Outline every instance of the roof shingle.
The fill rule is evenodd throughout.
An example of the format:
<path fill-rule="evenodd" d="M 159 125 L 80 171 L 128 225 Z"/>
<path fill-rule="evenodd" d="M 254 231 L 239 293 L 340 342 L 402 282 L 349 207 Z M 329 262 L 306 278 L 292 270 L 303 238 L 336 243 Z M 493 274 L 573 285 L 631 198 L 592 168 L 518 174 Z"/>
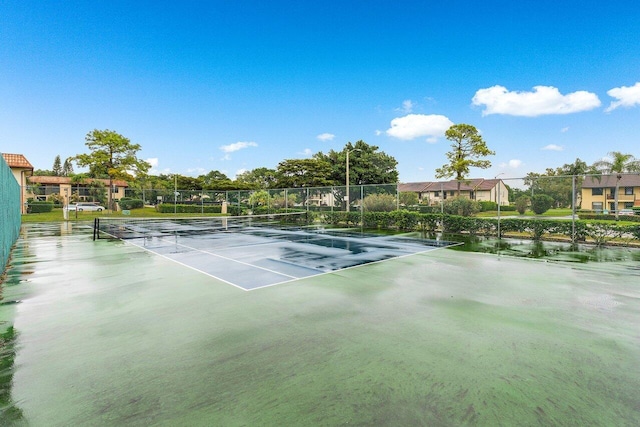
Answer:
<path fill-rule="evenodd" d="M 23 154 L 18 154 L 2 153 L 3 157 L 10 168 L 17 168 L 33 170 L 34 169 L 30 162 L 26 158 Z"/>

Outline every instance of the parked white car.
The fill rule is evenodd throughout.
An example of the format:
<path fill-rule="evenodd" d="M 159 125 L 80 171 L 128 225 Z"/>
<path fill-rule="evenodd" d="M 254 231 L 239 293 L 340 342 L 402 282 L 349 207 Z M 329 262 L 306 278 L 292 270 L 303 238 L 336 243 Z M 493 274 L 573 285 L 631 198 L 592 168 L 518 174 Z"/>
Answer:
<path fill-rule="evenodd" d="M 618 212 L 620 216 L 621 215 L 633 215 L 635 214 L 633 210 L 631 209 L 622 209 Z"/>
<path fill-rule="evenodd" d="M 79 202 L 81 203 L 70 204 L 65 207 L 69 211 L 75 211 L 77 210 L 78 212 L 85 211 L 95 211 L 100 212 L 104 210 L 105 210 L 105 208 L 95 203 L 85 202 Z"/>

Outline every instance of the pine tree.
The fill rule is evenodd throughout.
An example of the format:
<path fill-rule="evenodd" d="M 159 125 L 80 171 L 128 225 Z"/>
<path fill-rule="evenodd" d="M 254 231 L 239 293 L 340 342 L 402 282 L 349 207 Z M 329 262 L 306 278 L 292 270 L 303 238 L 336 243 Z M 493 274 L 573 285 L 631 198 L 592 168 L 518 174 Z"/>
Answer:
<path fill-rule="evenodd" d="M 64 163 L 63 167 L 62 168 L 62 175 L 67 177 L 73 174 L 73 166 L 70 158 L 67 158 Z"/>
<path fill-rule="evenodd" d="M 57 155 L 55 158 L 52 169 L 54 176 L 62 176 L 63 173 L 61 163 L 60 155 Z"/>

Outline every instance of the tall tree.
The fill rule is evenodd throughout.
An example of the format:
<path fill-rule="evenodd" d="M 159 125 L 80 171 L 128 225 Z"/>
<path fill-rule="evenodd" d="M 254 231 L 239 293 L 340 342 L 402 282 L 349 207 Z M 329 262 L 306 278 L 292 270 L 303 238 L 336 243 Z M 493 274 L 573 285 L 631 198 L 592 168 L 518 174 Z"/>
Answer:
<path fill-rule="evenodd" d="M 62 169 L 62 175 L 66 177 L 71 176 L 74 172 L 71 158 L 67 158 L 64 162 Z"/>
<path fill-rule="evenodd" d="M 556 207 L 560 207 L 571 206 L 576 200 L 572 201 L 573 193 L 573 178 L 575 175 L 576 183 L 576 188 L 579 188 L 586 174 L 593 174 L 597 172 L 583 161 L 577 158 L 574 163 L 564 165 L 555 169 L 547 168 L 543 174 L 529 172 L 523 181 L 529 188 L 532 195 L 539 194 L 545 194 L 553 198 Z"/>
<path fill-rule="evenodd" d="M 277 186 L 281 188 L 310 187 L 326 186 L 333 184 L 328 180 L 331 170 L 331 165 L 323 160 L 313 159 L 288 159 L 279 163 L 276 172 L 277 182 Z"/>
<path fill-rule="evenodd" d="M 54 160 L 52 170 L 55 176 L 62 176 L 62 167 L 60 155 L 57 155 Z"/>
<path fill-rule="evenodd" d="M 460 196 L 461 183 L 469 174 L 471 166 L 484 169 L 491 167 L 491 161 L 480 158 L 490 155 L 494 155 L 495 152 L 489 149 L 477 130 L 474 126 L 466 124 L 457 124 L 452 126 L 445 132 L 445 136 L 451 143 L 452 151 L 445 153 L 450 162 L 436 169 L 436 178 L 446 178 L 455 177 L 457 181 L 457 196 Z"/>
<path fill-rule="evenodd" d="M 350 184 L 354 185 L 379 184 L 395 183 L 398 181 L 397 162 L 393 157 L 379 150 L 378 146 L 370 145 L 360 139 L 354 144 L 348 142 L 342 150 L 338 152 L 331 149 L 327 154 L 320 152 L 314 155 L 313 158 L 327 162 L 331 165 L 331 173 L 329 177 L 330 185 L 346 185 L 346 168 L 347 152 L 350 152 L 349 159 Z"/>
<path fill-rule="evenodd" d="M 137 158 L 136 154 L 142 147 L 138 144 L 134 144 L 127 138 L 111 130 L 99 130 L 95 129 L 87 134 L 85 138 L 85 144 L 91 152 L 83 154 L 79 154 L 74 157 L 79 166 L 88 166 L 91 174 L 98 178 L 104 173 L 108 178 L 109 182 L 108 201 L 109 209 L 112 209 L 112 183 L 114 179 L 132 180 L 134 175 L 147 172 L 151 168 L 150 164 Z"/>
<path fill-rule="evenodd" d="M 277 179 L 275 170 L 264 167 L 260 167 L 252 170 L 246 171 L 236 176 L 236 182 L 240 184 L 246 185 L 254 189 L 264 189 L 273 188 L 276 184 Z"/>
<path fill-rule="evenodd" d="M 633 155 L 619 152 L 617 151 L 613 151 L 608 153 L 609 158 L 605 158 L 594 163 L 593 167 L 604 174 L 616 174 L 616 184 L 614 198 L 615 218 L 618 219 L 618 197 L 620 181 L 623 173 L 636 172 L 640 172 L 640 159 L 636 159 Z"/>

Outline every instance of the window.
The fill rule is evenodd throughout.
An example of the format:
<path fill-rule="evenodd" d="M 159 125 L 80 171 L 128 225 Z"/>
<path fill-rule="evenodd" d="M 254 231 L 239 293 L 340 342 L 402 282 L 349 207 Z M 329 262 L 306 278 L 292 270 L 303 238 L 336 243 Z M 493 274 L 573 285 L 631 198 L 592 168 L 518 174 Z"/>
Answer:
<path fill-rule="evenodd" d="M 625 202 L 624 204 L 624 208 L 626 209 L 630 209 L 633 208 L 634 204 L 634 202 Z"/>
<path fill-rule="evenodd" d="M 592 202 L 592 210 L 596 211 L 597 212 L 601 212 L 603 209 L 603 203 L 601 202 Z"/>
<path fill-rule="evenodd" d="M 603 195 L 603 188 L 592 188 L 592 195 L 594 196 L 599 195 Z"/>
<path fill-rule="evenodd" d="M 624 192 L 625 195 L 633 195 L 634 193 L 634 188 L 632 187 L 625 187 Z"/>

